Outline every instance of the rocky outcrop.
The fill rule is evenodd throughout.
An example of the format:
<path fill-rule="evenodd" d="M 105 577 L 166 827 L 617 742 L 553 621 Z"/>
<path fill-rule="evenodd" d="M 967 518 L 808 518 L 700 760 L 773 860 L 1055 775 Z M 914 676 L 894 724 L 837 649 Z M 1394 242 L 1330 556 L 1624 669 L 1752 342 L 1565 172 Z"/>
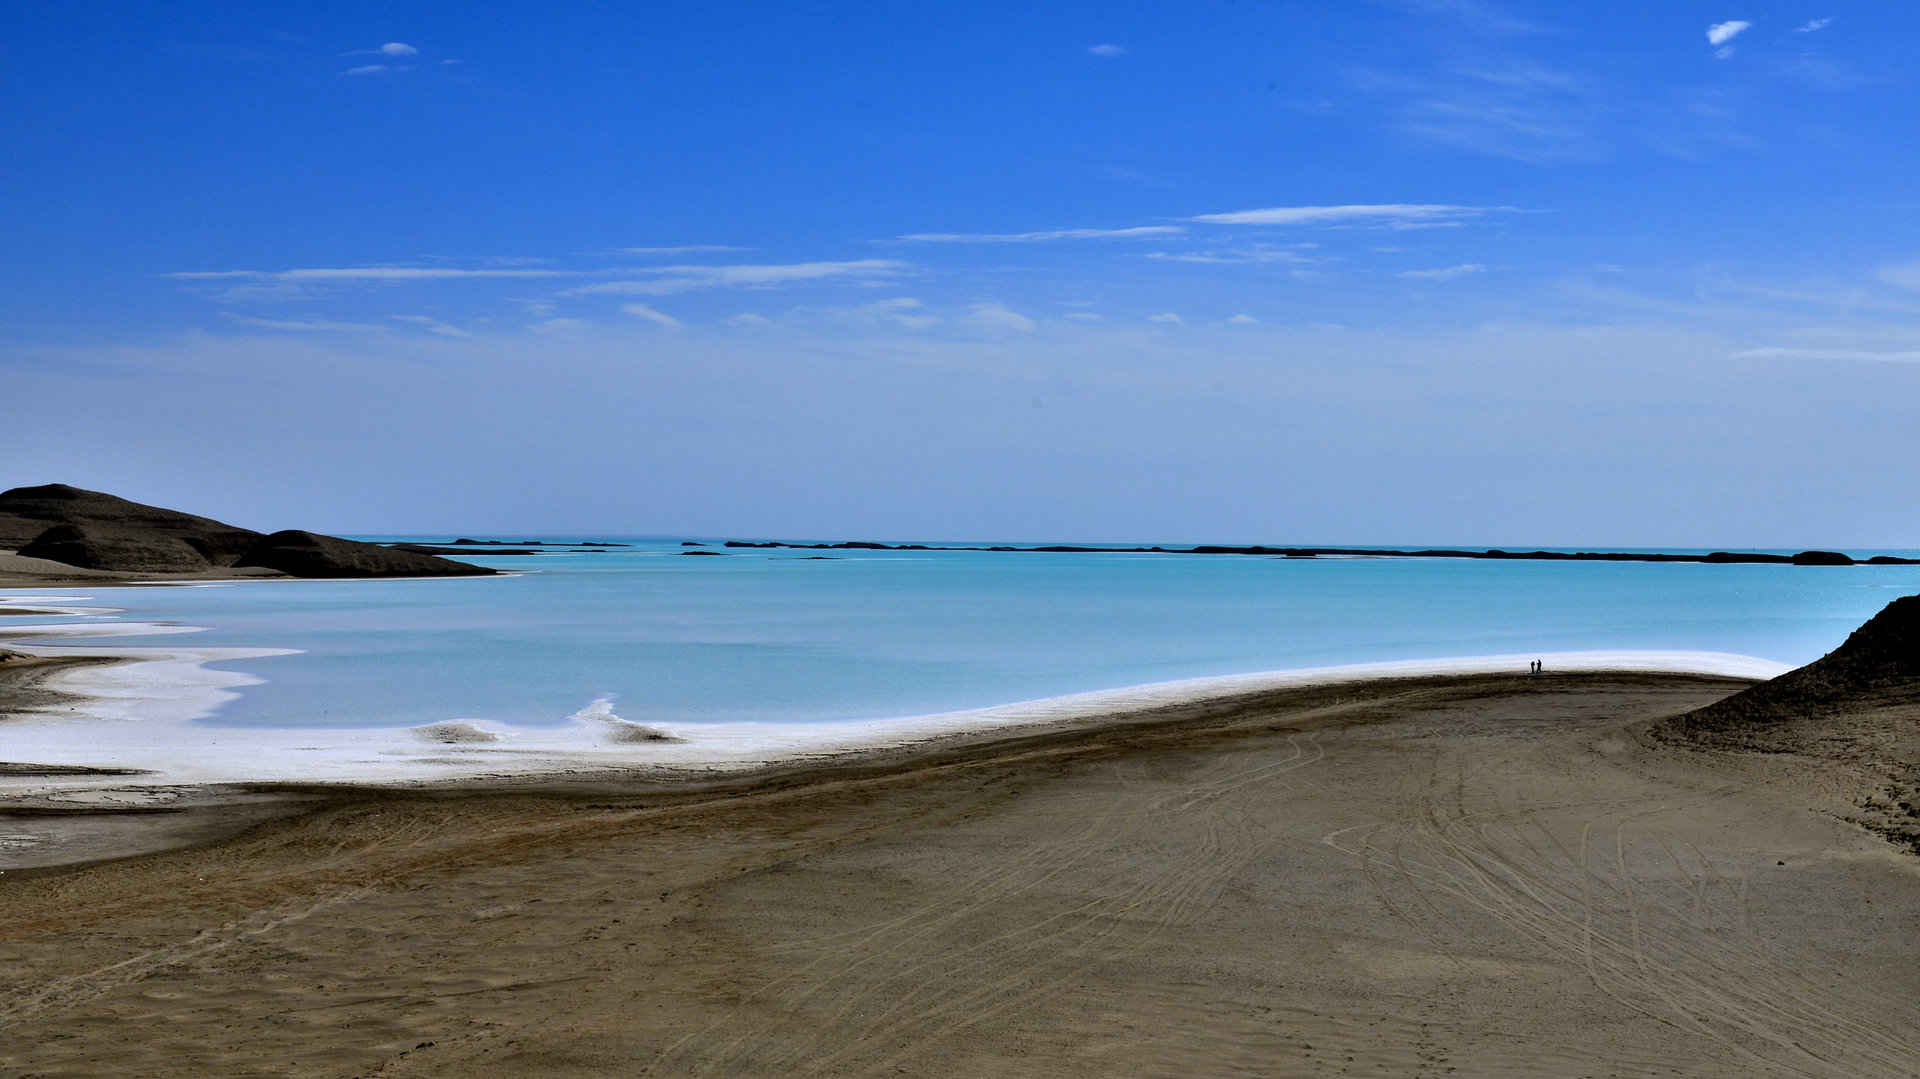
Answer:
<path fill-rule="evenodd" d="M 230 566 L 260 538 L 260 533 L 207 518 L 130 501 L 111 495 L 60 484 L 16 488 L 0 493 L 0 549 L 21 549 L 57 523 L 179 540 L 197 552 L 211 566 Z"/>
<path fill-rule="evenodd" d="M 207 574 L 232 567 L 260 567 L 302 577 L 375 577 L 488 575 L 495 571 L 419 552 L 411 552 L 306 532 L 288 531 L 266 535 L 215 520 L 62 484 L 55 484 L 0 491 L 0 549 L 15 549 L 19 554 L 82 568 L 126 574 Z"/>
<path fill-rule="evenodd" d="M 1816 718 L 1837 713 L 1909 705 L 1920 706 L 1920 595 L 1898 598 L 1849 636 L 1838 648 L 1816 661 L 1672 721 L 1675 727 L 1693 731 L 1716 731 Z"/>
<path fill-rule="evenodd" d="M 1827 551 L 1803 551 L 1791 556 L 1792 564 L 1800 566 L 1850 566 L 1855 564 L 1855 559 L 1843 553 Z"/>
<path fill-rule="evenodd" d="M 236 565 L 269 568 L 298 577 L 321 578 L 470 576 L 495 574 L 494 570 L 431 555 L 289 529 L 263 537 L 240 558 Z"/>
<path fill-rule="evenodd" d="M 160 532 L 121 529 L 95 524 L 59 524 L 45 530 L 18 551 L 23 556 L 45 559 L 81 568 L 136 573 L 197 573 L 209 571 L 213 566 L 200 551 L 181 538 Z"/>
<path fill-rule="evenodd" d="M 1650 731 L 1657 738 L 1723 751 L 1785 755 L 1840 804 L 1835 814 L 1920 855 L 1920 595 L 1897 599 L 1852 634 L 1839 648 L 1814 662 L 1705 707 L 1658 723 Z"/>

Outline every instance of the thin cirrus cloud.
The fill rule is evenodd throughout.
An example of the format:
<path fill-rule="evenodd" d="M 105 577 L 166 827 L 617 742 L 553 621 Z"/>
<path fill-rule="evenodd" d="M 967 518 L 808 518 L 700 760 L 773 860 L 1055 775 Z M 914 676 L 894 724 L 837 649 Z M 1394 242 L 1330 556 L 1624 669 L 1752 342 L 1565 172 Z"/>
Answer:
<path fill-rule="evenodd" d="M 403 42 L 389 41 L 374 48 L 354 50 L 340 55 L 349 56 L 375 56 L 393 60 L 405 60 L 418 56 L 419 50 L 416 46 Z M 387 63 L 376 62 L 354 66 L 344 70 L 343 75 L 360 76 L 410 70 L 407 66 L 394 66 Z"/>
<path fill-rule="evenodd" d="M 896 237 L 898 241 L 916 243 L 976 244 L 1008 244 L 1037 243 L 1064 240 L 1101 239 L 1118 239 L 1176 235 L 1187 231 L 1183 226 L 1159 225 L 1107 229 L 1087 228 L 1049 230 L 1015 233 L 921 233 L 907 234 Z"/>
<path fill-rule="evenodd" d="M 1540 33 L 1542 29 L 1539 25 L 1511 15 L 1494 5 L 1483 0 L 1400 0 L 1401 6 L 1420 14 L 1448 19 L 1476 32 L 1496 36 L 1507 36 Z"/>
<path fill-rule="evenodd" d="M 1153 251 L 1146 254 L 1145 258 L 1161 261 L 1217 265 L 1269 264 L 1273 263 L 1304 264 L 1319 261 L 1288 247 L 1276 247 L 1268 245 L 1255 245 L 1244 249 L 1210 250 L 1183 252 Z"/>
<path fill-rule="evenodd" d="M 1399 271 L 1396 276 L 1406 279 L 1445 282 L 1485 272 L 1487 268 L 1484 264 L 1467 263 L 1452 266 L 1429 269 Z"/>
<path fill-rule="evenodd" d="M 1884 283 L 1905 289 L 1920 290 L 1920 262 L 1889 266 L 1880 269 L 1878 276 Z"/>
<path fill-rule="evenodd" d="M 1118 58 L 1127 55 L 1129 50 L 1124 46 L 1114 43 L 1099 43 L 1088 47 L 1087 52 L 1092 55 L 1107 58 Z"/>
<path fill-rule="evenodd" d="M 254 328 L 285 332 L 308 333 L 359 333 L 380 332 L 385 328 L 374 324 L 312 319 L 274 319 L 228 314 L 228 318 L 235 323 Z"/>
<path fill-rule="evenodd" d="M 1835 20 L 1831 17 L 1823 17 L 1811 20 L 1795 29 L 1794 33 L 1814 33 L 1824 29 Z"/>
<path fill-rule="evenodd" d="M 996 301 L 972 304 L 969 320 L 975 327 L 993 332 L 1031 333 L 1036 329 L 1036 322 Z"/>
<path fill-rule="evenodd" d="M 898 277 L 910 268 L 908 263 L 887 259 L 858 260 L 771 265 L 677 265 L 646 268 L 627 272 L 655 275 L 647 278 L 633 278 L 583 286 L 567 290 L 566 295 L 666 295 L 713 288 L 766 288 L 798 283 L 840 279 L 870 282 L 888 280 Z"/>
<path fill-rule="evenodd" d="M 419 315 L 394 315 L 390 317 L 395 321 L 417 326 L 426 332 L 434 335 L 458 339 L 471 339 L 473 334 L 465 330 L 429 316 Z"/>
<path fill-rule="evenodd" d="M 341 267 L 337 268 L 300 268 L 277 271 L 242 270 L 172 272 L 161 276 L 169 279 L 185 281 L 246 280 L 292 282 L 354 281 L 405 281 L 504 278 L 546 278 L 572 275 L 570 271 L 539 269 L 469 269 L 445 267 Z"/>
<path fill-rule="evenodd" d="M 412 44 L 396 41 L 390 41 L 373 48 L 352 50 L 339 55 L 348 56 L 369 56 L 376 55 L 399 59 L 409 58 L 418 55 L 419 49 Z"/>
<path fill-rule="evenodd" d="M 615 253 L 633 256 L 652 256 L 663 255 L 742 252 L 750 249 L 731 245 L 713 244 L 688 244 L 680 245 L 641 247 L 628 247 L 615 249 Z"/>
<path fill-rule="evenodd" d="M 623 304 L 621 310 L 628 314 L 670 329 L 682 328 L 683 323 L 678 319 L 646 304 L 636 303 Z"/>
<path fill-rule="evenodd" d="M 1316 225 L 1371 224 L 1386 227 L 1427 227 L 1456 224 L 1494 212 L 1513 212 L 1512 207 L 1481 207 L 1445 204 L 1355 204 L 1343 205 L 1275 207 L 1198 215 L 1187 219 L 1201 223 L 1231 225 Z"/>
<path fill-rule="evenodd" d="M 912 297 L 898 297 L 873 303 L 840 310 L 842 314 L 857 319 L 870 319 L 888 322 L 913 330 L 927 329 L 942 323 L 941 317 L 926 312 L 924 302 Z"/>
<path fill-rule="evenodd" d="M 1768 347 L 1752 349 L 1734 353 L 1731 358 L 1739 360 L 1803 360 L 1911 364 L 1920 364 L 1920 351 L 1878 352 L 1864 350 Z"/>

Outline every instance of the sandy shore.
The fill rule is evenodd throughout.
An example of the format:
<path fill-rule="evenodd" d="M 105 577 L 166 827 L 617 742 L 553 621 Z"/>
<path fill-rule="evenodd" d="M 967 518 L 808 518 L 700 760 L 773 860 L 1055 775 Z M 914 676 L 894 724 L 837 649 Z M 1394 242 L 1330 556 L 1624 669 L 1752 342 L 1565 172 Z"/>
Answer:
<path fill-rule="evenodd" d="M 1781 756 L 1692 749 L 1648 738 L 1646 723 L 1740 689 L 1739 680 L 1644 674 L 1399 679 L 1309 687 L 1151 709 L 1098 726 L 996 736 L 716 778 L 703 787 L 584 777 L 475 792 L 253 791 L 311 800 L 222 842 L 90 866 L 0 875 L 0 1073 L 40 1075 L 833 1074 L 998 1075 L 1910 1075 L 1920 1071 L 1920 862 L 1840 819 L 1856 795 L 1844 769 L 1811 770 Z"/>

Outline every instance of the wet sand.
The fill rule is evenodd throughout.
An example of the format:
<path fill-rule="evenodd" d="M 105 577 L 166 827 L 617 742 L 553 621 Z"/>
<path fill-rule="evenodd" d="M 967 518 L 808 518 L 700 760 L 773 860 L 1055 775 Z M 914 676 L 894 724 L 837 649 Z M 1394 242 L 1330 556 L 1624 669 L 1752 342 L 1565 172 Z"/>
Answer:
<path fill-rule="evenodd" d="M 688 785 L 591 778 L 434 792 L 251 791 L 311 800 L 232 839 L 83 867 L 0 875 L 0 1073 L 36 1075 L 1089 1075 L 1913 1075 L 1920 1067 L 1920 861 L 1840 818 L 1860 795 L 1845 770 L 1797 768 L 1791 756 L 1686 747 L 1649 736 L 1650 721 L 1723 697 L 1746 683 L 1681 675 L 1589 675 L 1385 679 L 1169 707 L 1069 729 L 965 739 Z"/>

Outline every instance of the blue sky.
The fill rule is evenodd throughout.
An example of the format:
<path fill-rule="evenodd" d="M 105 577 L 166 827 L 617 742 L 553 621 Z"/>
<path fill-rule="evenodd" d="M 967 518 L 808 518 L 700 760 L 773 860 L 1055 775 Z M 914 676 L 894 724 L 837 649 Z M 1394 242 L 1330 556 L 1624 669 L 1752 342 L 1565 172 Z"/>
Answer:
<path fill-rule="evenodd" d="M 8 385 L 3 484 L 65 480 L 255 523 L 357 530 L 550 528 L 822 537 L 1920 546 L 1913 404 L 1920 396 L 1920 215 L 1911 65 L 1920 12 L 1863 3 L 1618 4 L 1604 9 L 1470 0 L 1379 0 L 1355 3 L 866 5 L 340 5 L 286 12 L 243 5 L 13 7 L 0 14 L 5 108 L 0 110 L 0 377 Z"/>

